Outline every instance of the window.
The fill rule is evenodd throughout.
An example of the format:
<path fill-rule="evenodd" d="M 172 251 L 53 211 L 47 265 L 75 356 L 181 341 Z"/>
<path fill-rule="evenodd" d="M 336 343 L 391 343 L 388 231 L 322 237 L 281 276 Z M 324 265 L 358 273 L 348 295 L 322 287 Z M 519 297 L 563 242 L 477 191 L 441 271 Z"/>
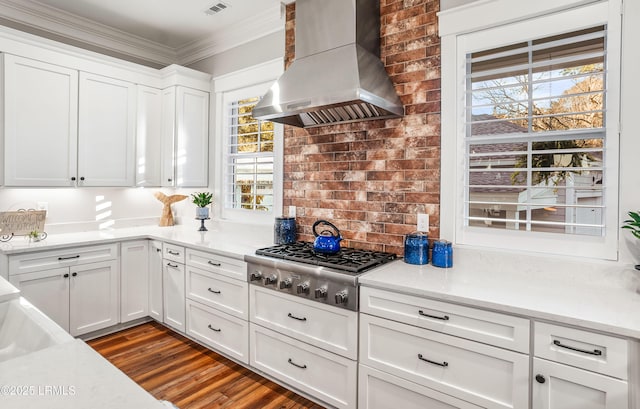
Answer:
<path fill-rule="evenodd" d="M 214 88 L 216 96 L 216 131 L 215 149 L 216 195 L 221 198 L 219 207 L 220 217 L 224 219 L 255 223 L 273 223 L 273 217 L 282 211 L 282 160 L 283 155 L 282 136 L 282 125 L 267 121 L 259 121 L 252 117 L 252 109 L 283 70 L 282 58 L 214 79 Z"/>
<path fill-rule="evenodd" d="M 619 66 L 619 17 L 610 21 L 612 2 L 599 3 L 467 33 L 456 33 L 443 40 L 443 157 L 449 154 L 457 158 L 450 167 L 443 166 L 443 184 L 450 180 L 453 206 L 449 207 L 444 191 L 442 212 L 456 243 L 608 258 L 616 258 L 618 176 Z M 446 82 L 446 72 L 455 72 L 455 77 Z M 454 90 L 445 92 L 448 83 Z"/>
<path fill-rule="evenodd" d="M 253 108 L 261 98 L 258 96 L 236 100 L 228 101 L 226 108 L 228 121 L 225 183 L 224 187 L 225 197 L 224 202 L 225 208 L 258 211 L 273 212 L 274 200 L 274 123 L 270 121 L 260 121 L 253 118 L 251 114 Z"/>

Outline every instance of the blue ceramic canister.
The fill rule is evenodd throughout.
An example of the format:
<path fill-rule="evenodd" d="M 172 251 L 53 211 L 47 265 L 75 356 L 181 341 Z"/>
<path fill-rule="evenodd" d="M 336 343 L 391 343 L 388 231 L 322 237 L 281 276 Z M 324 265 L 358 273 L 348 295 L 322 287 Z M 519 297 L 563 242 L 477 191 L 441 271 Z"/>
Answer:
<path fill-rule="evenodd" d="M 453 266 L 453 252 L 452 243 L 448 241 L 444 240 L 439 240 L 434 242 L 434 245 L 432 253 L 432 262 L 433 266 L 445 268 L 449 268 Z"/>
<path fill-rule="evenodd" d="M 423 265 L 428 264 L 429 260 L 428 254 L 429 248 L 428 237 L 426 233 L 422 232 L 415 232 L 405 236 L 404 249 L 404 261 L 409 264 Z"/>
<path fill-rule="evenodd" d="M 295 218 L 289 217 L 275 217 L 274 234 L 274 242 L 276 245 L 285 244 L 291 244 L 295 242 L 297 237 L 296 228 Z"/>

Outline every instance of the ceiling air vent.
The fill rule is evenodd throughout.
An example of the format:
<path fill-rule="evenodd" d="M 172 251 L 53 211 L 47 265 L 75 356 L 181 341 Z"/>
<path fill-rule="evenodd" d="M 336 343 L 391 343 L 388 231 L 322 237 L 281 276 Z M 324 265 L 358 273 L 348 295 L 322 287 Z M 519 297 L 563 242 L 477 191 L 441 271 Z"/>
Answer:
<path fill-rule="evenodd" d="M 210 15 L 214 15 L 221 12 L 230 7 L 229 5 L 222 2 L 218 2 L 210 7 L 206 10 L 205 9 L 205 14 Z"/>

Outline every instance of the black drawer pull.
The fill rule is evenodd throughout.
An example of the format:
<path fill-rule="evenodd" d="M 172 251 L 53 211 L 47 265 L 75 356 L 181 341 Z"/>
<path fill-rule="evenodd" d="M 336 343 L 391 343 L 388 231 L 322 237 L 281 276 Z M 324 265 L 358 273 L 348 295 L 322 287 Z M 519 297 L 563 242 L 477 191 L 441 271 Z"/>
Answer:
<path fill-rule="evenodd" d="M 76 256 L 62 257 L 58 257 L 58 261 L 68 260 L 81 258 L 80 257 L 80 255 L 74 255 Z"/>
<path fill-rule="evenodd" d="M 210 265 L 217 267 L 220 267 L 221 265 L 221 263 L 216 263 L 212 261 L 208 260 L 210 261 L 206 262 Z"/>
<path fill-rule="evenodd" d="M 451 318 L 450 317 L 446 315 L 442 316 L 437 316 L 424 313 L 424 311 L 420 310 L 418 311 L 419 315 L 434 319 L 443 320 L 443 321 L 447 321 Z"/>
<path fill-rule="evenodd" d="M 167 250 L 168 253 L 172 255 L 180 255 L 180 253 L 179 252 L 175 252 L 171 250 Z"/>
<path fill-rule="evenodd" d="M 221 294 L 221 291 L 217 290 L 213 290 L 212 288 L 208 288 L 208 291 L 215 294 Z"/>
<path fill-rule="evenodd" d="M 169 262 L 168 261 L 167 266 L 174 268 L 177 268 L 178 266 L 176 263 L 175 265 Z"/>
<path fill-rule="evenodd" d="M 221 329 L 219 329 L 213 328 L 211 324 L 209 324 L 208 327 L 210 330 L 217 332 L 221 332 Z"/>
<path fill-rule="evenodd" d="M 554 339 L 553 344 L 559 347 L 590 355 L 600 356 L 602 355 L 602 351 L 597 349 L 595 349 L 592 351 L 590 351 L 578 348 L 572 347 L 567 345 L 563 345 L 559 340 L 555 340 Z"/>
<path fill-rule="evenodd" d="M 294 316 L 292 313 L 288 313 L 288 317 L 301 321 L 305 321 L 307 320 L 306 317 L 302 317 L 302 318 Z"/>
<path fill-rule="evenodd" d="M 288 363 L 301 369 L 306 369 L 307 367 L 306 365 L 302 365 L 296 364 L 290 357 L 288 360 Z"/>
<path fill-rule="evenodd" d="M 448 367 L 449 363 L 445 361 L 441 363 L 424 358 L 422 354 L 418 354 L 418 358 L 423 361 L 439 366 L 444 367 Z"/>

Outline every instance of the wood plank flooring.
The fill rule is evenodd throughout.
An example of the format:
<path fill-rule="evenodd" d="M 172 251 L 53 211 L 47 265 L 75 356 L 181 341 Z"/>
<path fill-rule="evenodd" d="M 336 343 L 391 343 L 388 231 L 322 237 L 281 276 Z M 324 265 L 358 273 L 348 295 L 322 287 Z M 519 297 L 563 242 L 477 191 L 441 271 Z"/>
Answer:
<path fill-rule="evenodd" d="M 155 322 L 151 322 L 126 330 L 89 341 L 88 344 L 145 389 L 158 399 L 170 401 L 181 409 L 213 409 L 217 408 L 244 409 L 322 409 L 324 408 L 254 373 L 240 365 L 216 353 L 209 350 Z"/>

